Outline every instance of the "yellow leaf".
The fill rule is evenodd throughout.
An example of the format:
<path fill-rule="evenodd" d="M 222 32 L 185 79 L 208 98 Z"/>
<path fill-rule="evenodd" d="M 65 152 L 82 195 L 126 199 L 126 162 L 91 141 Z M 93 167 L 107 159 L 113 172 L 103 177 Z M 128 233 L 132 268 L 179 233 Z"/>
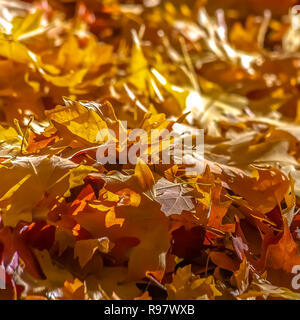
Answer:
<path fill-rule="evenodd" d="M 74 257 L 77 258 L 78 256 L 81 268 L 85 268 L 84 267 L 93 256 L 97 250 L 104 253 L 108 253 L 113 246 L 113 245 L 106 236 L 102 238 L 96 239 L 80 240 L 76 242 L 74 250 Z"/>
<path fill-rule="evenodd" d="M 206 296 L 210 299 L 215 299 L 216 296 L 222 296 L 221 292 L 215 287 L 214 277 L 210 276 L 206 278 L 201 278 L 193 274 L 191 270 L 191 265 L 188 265 L 182 268 L 178 268 L 175 275 L 173 275 L 173 279 L 172 283 L 166 285 L 169 300 L 187 300 L 196 299 L 200 297 Z"/>
<path fill-rule="evenodd" d="M 139 159 L 137 164 L 135 168 L 135 176 L 137 179 L 140 186 L 143 191 L 150 190 L 154 184 L 155 182 L 153 175 L 150 169 L 147 164 L 140 159 Z"/>

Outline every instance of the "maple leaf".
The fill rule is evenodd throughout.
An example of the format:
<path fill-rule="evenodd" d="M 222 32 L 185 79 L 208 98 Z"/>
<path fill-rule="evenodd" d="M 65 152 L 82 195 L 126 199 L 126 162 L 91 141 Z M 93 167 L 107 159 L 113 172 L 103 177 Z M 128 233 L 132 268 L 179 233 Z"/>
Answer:
<path fill-rule="evenodd" d="M 12 272 L 14 272 L 17 267 L 19 263 L 18 258 L 19 256 L 23 261 L 24 265 L 27 271 L 33 276 L 37 278 L 41 278 L 40 270 L 39 270 L 37 262 L 30 248 L 27 247 L 25 242 L 22 239 L 20 235 L 16 230 L 12 232 L 8 227 L 0 229 L 0 242 L 3 246 L 1 261 L 3 261 L 6 267 L 10 266 Z M 11 262 L 16 259 L 15 264 L 14 268 Z"/>
<path fill-rule="evenodd" d="M 193 197 L 186 194 L 191 191 L 191 189 L 185 188 L 180 184 L 176 184 L 171 182 L 164 178 L 162 178 L 154 185 L 154 191 L 155 195 L 154 196 L 155 200 L 159 202 L 162 206 L 161 210 L 168 216 L 174 214 L 180 214 L 184 211 L 191 211 L 193 208 L 194 210 Z"/>
<path fill-rule="evenodd" d="M 62 289 L 62 293 L 63 293 L 62 297 L 58 298 L 61 300 L 86 300 L 86 289 L 84 283 L 82 283 L 79 279 L 75 278 L 73 282 L 65 281 L 64 286 Z"/>
<path fill-rule="evenodd" d="M 33 219 L 46 217 L 51 205 L 57 196 L 67 195 L 70 188 L 83 184 L 83 178 L 94 169 L 82 166 L 79 166 L 68 160 L 55 156 L 48 158 L 48 156 L 42 156 L 38 157 L 19 157 L 10 161 L 8 165 L 1 165 L 0 168 L 3 183 L 0 189 L 0 202 L 3 212 L 2 217 L 5 225 L 14 226 L 21 220 L 29 221 L 30 223 Z M 13 205 L 8 205 L 10 200 Z"/>
<path fill-rule="evenodd" d="M 95 253 L 98 250 L 104 253 L 108 253 L 113 246 L 107 237 L 103 237 L 103 238 L 98 239 L 80 240 L 76 242 L 74 250 L 74 258 L 79 257 L 79 262 L 81 267 L 83 268 L 92 257 Z"/>
<path fill-rule="evenodd" d="M 259 277 L 259 276 L 255 275 L 255 278 L 250 287 L 248 291 L 238 296 L 238 298 L 242 300 L 251 299 L 263 298 L 264 299 L 272 298 L 277 298 L 291 300 L 299 300 L 300 296 L 299 293 L 294 292 L 288 288 L 275 286 L 265 279 Z"/>
<path fill-rule="evenodd" d="M 216 296 L 222 295 L 220 291 L 218 291 L 216 287 L 212 276 L 205 278 L 201 278 L 193 274 L 191 270 L 191 265 L 188 265 L 183 268 L 178 268 L 176 273 L 173 277 L 172 283 L 166 285 L 167 290 L 169 299 L 175 300 L 194 299 L 205 299 L 206 297 L 209 299 L 215 299 Z"/>
<path fill-rule="evenodd" d="M 277 269 L 280 268 L 289 272 L 291 271 L 293 266 L 299 264 L 298 247 L 294 241 L 287 226 L 287 222 L 285 220 L 284 232 L 282 237 L 276 245 L 270 245 L 268 248 L 266 260 L 267 265 Z"/>
<path fill-rule="evenodd" d="M 300 160 L 299 49 L 297 19 L 290 9 L 297 1 L 262 0 L 228 1 L 189 1 L 187 5 L 175 1 L 130 1 L 130 7 L 119 0 L 105 1 L 44 1 L 0 0 L 0 267 L 5 269 L 6 290 L 0 290 L 1 299 L 55 300 L 183 299 L 299 299 L 299 295 L 292 287 L 294 266 L 300 265 L 298 246 L 299 234 Z M 140 144 L 145 147 L 134 164 L 121 161 L 121 154 Z M 184 140 L 180 145 L 192 144 L 183 160 L 172 143 L 177 137 Z M 162 163 L 160 157 L 166 151 L 172 151 L 172 159 L 168 164 Z M 132 142 L 130 138 L 135 129 L 144 130 L 142 138 Z M 201 170 L 197 174 L 187 175 L 186 169 L 193 165 Z M 107 158 L 114 151 L 117 163 L 107 163 Z M 203 129 L 203 143 L 197 139 L 199 129 Z M 162 130 L 170 133 L 161 139 Z"/>

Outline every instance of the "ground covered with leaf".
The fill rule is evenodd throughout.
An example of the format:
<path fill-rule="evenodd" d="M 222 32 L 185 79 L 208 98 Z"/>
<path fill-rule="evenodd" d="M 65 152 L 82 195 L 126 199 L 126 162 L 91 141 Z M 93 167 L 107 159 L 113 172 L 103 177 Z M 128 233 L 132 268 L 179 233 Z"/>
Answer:
<path fill-rule="evenodd" d="M 297 1 L 259 0 L 231 1 L 207 0 L 137 0 L 133 1 L 103 0 L 50 0 L 32 1 L 0 0 L 0 266 L 5 279 L 0 279 L 6 288 L 0 290 L 0 299 L 147 299 L 230 299 L 300 299 L 299 285 L 295 277 L 299 271 L 300 219 L 300 30 L 292 27 L 292 16 L 288 11 Z M 187 164 L 154 164 L 140 160 L 137 164 L 101 164 L 96 157 L 98 148 L 108 142 L 97 135 L 100 130 L 111 129 L 119 139 L 120 121 L 127 121 L 128 127 L 121 132 L 128 138 L 133 129 L 165 129 L 194 138 L 194 129 L 203 129 L 205 146 L 204 169 L 200 175 L 186 175 Z M 194 163 L 201 160 L 196 148 L 192 156 Z"/>

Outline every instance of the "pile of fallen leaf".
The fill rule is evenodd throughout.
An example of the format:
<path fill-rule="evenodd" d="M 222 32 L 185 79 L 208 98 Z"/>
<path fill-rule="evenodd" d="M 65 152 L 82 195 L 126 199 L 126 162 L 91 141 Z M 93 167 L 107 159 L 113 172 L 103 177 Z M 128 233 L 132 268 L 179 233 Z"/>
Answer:
<path fill-rule="evenodd" d="M 244 1 L 193 0 L 119 0 L 50 0 L 32 1 L 0 0 L 0 269 L 5 271 L 5 289 L 0 290 L 0 299 L 239 299 L 300 299 L 300 291 L 292 287 L 294 267 L 300 265 L 299 247 L 300 241 L 300 30 L 292 27 L 292 16 L 288 11 L 297 1 L 248 0 Z M 124 135 L 139 127 L 149 133 L 153 129 L 167 129 L 194 137 L 193 129 L 205 129 L 205 170 L 199 175 L 186 175 L 186 164 L 153 164 L 140 161 L 136 165 L 112 164 L 103 165 L 97 161 L 97 150 L 103 143 L 97 134 L 102 128 L 117 131 L 123 120 L 129 122 Z M 195 162 L 199 158 L 195 150 Z"/>

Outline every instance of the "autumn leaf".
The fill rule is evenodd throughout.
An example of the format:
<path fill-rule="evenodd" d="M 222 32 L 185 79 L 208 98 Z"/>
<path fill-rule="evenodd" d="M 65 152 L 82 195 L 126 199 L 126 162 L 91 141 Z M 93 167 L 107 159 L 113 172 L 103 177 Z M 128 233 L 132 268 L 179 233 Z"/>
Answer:
<path fill-rule="evenodd" d="M 110 242 L 108 238 L 104 237 L 105 238 L 96 239 L 84 240 L 80 240 L 76 242 L 74 250 L 74 258 L 78 257 L 80 266 L 83 268 L 92 257 L 95 253 L 98 250 L 103 253 L 108 253 L 113 246 Z"/>
<path fill-rule="evenodd" d="M 47 156 L 41 156 L 39 157 L 20 157 L 13 160 L 8 165 L 1 165 L 0 169 L 3 183 L 0 192 L 1 197 L 0 201 L 3 212 L 3 220 L 5 225 L 15 226 L 19 220 L 23 220 L 31 222 L 34 219 L 45 218 L 51 205 L 54 204 L 55 199 L 58 195 L 62 196 L 68 192 L 69 188 L 82 184 L 83 178 L 93 169 L 82 166 L 78 166 L 68 160 L 57 157 L 48 158 Z M 45 207 L 38 206 L 41 202 Z M 12 200 L 12 206 L 7 203 Z"/>
<path fill-rule="evenodd" d="M 162 206 L 161 210 L 167 215 L 177 214 L 181 214 L 183 210 L 190 211 L 194 208 L 193 200 L 192 202 L 193 197 L 185 194 L 191 191 L 187 188 L 185 188 L 180 184 L 176 184 L 170 182 L 164 178 L 162 178 L 154 185 L 155 197 L 156 201 L 158 201 Z"/>
<path fill-rule="evenodd" d="M 191 265 L 188 265 L 183 268 L 178 268 L 176 274 L 174 275 L 172 283 L 166 285 L 168 291 L 169 299 L 175 300 L 179 299 L 183 300 L 188 299 L 215 299 L 216 296 L 220 296 L 221 292 L 216 289 L 213 277 L 201 278 L 193 274 L 191 270 Z"/>
<path fill-rule="evenodd" d="M 265 261 L 267 269 L 268 268 L 276 269 L 280 269 L 288 273 L 291 273 L 294 266 L 299 265 L 300 261 L 298 250 L 298 246 L 292 237 L 289 229 L 287 221 L 285 217 L 284 222 L 284 229 L 281 237 L 276 244 L 270 244 L 267 248 L 266 256 Z"/>
<path fill-rule="evenodd" d="M 196 1 L 85 1 L 0 0 L 0 272 L 7 289 L 0 290 L 0 299 L 43 300 L 221 300 L 300 300 L 296 282 L 298 277 L 300 229 L 300 160 L 299 29 L 294 27 L 298 21 L 291 8 L 298 3 L 294 0 Z M 191 174 L 191 167 L 199 169 Z M 166 151 L 171 158 L 166 161 Z"/>

